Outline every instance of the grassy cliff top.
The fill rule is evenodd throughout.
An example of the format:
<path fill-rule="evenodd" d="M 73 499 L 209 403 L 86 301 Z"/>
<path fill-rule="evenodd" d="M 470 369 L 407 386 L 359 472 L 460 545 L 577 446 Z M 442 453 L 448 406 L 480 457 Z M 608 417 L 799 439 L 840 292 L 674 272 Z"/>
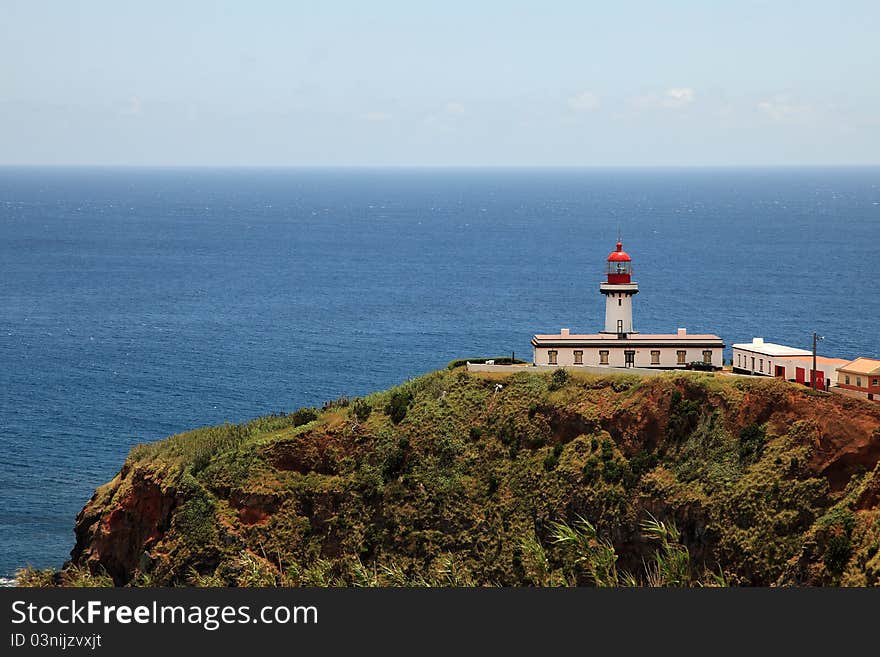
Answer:
<path fill-rule="evenodd" d="M 21 583 L 102 583 L 145 585 L 512 585 L 877 584 L 880 579 L 880 407 L 854 399 L 816 393 L 783 381 L 692 373 L 671 373 L 656 377 L 523 372 L 505 376 L 472 374 L 455 369 L 431 373 L 384 392 L 242 424 L 199 429 L 133 449 L 118 476 L 97 491 L 78 517 L 72 560 L 61 573 L 22 572 Z"/>

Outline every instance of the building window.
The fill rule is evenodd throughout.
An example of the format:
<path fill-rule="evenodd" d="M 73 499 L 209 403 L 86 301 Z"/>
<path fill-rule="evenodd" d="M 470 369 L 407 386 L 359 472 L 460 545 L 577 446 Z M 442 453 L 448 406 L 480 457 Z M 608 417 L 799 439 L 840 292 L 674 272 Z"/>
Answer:
<path fill-rule="evenodd" d="M 763 372 L 764 370 L 764 362 L 762 358 L 760 359 L 759 360 L 759 371 Z M 704 354 L 705 356 L 705 351 Z"/>
<path fill-rule="evenodd" d="M 711 364 L 712 362 L 712 351 L 710 350 L 705 350 L 702 352 L 703 356 L 703 363 L 706 364 Z"/>
<path fill-rule="evenodd" d="M 557 358 L 558 352 L 555 350 L 548 350 L 548 363 L 551 365 L 556 365 L 557 363 Z"/>
<path fill-rule="evenodd" d="M 634 366 L 634 362 L 635 350 L 625 350 L 624 355 L 625 353 L 625 367 L 630 367 Z"/>
<path fill-rule="evenodd" d="M 677 364 L 682 365 L 686 364 L 686 351 L 684 350 L 679 350 L 676 352 L 677 356 Z"/>
<path fill-rule="evenodd" d="M 658 350 L 652 350 L 651 353 L 651 364 L 654 365 L 659 365 L 660 363 L 660 351 Z"/>
<path fill-rule="evenodd" d="M 857 387 L 861 387 L 862 386 L 862 382 L 861 377 L 857 377 L 856 380 L 856 385 Z"/>
<path fill-rule="evenodd" d="M 850 385 L 850 377 L 849 375 L 845 375 L 845 383 L 846 385 Z"/>
<path fill-rule="evenodd" d="M 741 354 L 737 354 L 737 365 L 738 367 L 741 366 Z"/>
<path fill-rule="evenodd" d="M 583 351 L 581 350 L 575 350 L 574 353 L 574 364 L 578 365 L 582 365 L 583 363 Z"/>
<path fill-rule="evenodd" d="M 872 384 L 870 384 L 874 387 L 880 386 L 880 378 L 874 378 L 873 380 L 872 378 Z"/>
<path fill-rule="evenodd" d="M 599 353 L 600 360 L 600 364 L 605 365 L 609 364 L 609 350 L 600 350 Z"/>

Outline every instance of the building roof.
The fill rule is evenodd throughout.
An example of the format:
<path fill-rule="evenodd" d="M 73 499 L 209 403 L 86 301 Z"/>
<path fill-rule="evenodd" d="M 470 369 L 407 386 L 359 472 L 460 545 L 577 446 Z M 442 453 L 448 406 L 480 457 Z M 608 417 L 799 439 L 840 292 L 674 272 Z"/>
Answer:
<path fill-rule="evenodd" d="M 871 375 L 880 375 L 880 360 L 862 357 L 845 363 L 837 369 L 851 373 Z"/>
<path fill-rule="evenodd" d="M 629 333 L 626 338 L 621 338 L 615 333 L 575 334 L 559 333 L 561 334 L 538 334 L 533 337 L 533 342 L 549 342 L 557 344 L 575 344 L 587 342 L 606 342 L 610 343 L 617 342 L 621 344 L 640 344 L 648 342 L 654 343 L 658 342 L 667 343 L 671 345 L 678 344 L 714 342 L 723 342 L 719 336 L 712 334 L 655 334 Z"/>
<path fill-rule="evenodd" d="M 781 357 L 790 356 L 797 356 L 812 355 L 812 351 L 766 342 L 761 338 L 753 338 L 752 343 L 742 343 L 731 345 L 735 349 L 746 350 L 764 355 Z"/>
<path fill-rule="evenodd" d="M 622 242 L 618 241 L 616 245 L 616 250 L 609 255 L 607 259 L 610 262 L 628 262 L 632 260 L 629 254 L 622 250 Z"/>
<path fill-rule="evenodd" d="M 837 368 L 849 362 L 845 359 L 821 356 L 817 355 L 816 360 L 818 364 L 834 366 Z M 804 356 L 795 356 L 791 359 L 794 360 L 808 362 L 812 362 L 812 354 Z"/>

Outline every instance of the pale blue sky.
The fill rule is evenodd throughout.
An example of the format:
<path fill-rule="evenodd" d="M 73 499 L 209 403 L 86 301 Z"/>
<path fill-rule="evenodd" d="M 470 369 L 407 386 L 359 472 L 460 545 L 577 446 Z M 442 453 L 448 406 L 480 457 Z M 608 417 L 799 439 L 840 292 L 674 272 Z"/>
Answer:
<path fill-rule="evenodd" d="M 880 1 L 751 1 L 481 2 L 340 2 L 58 1 L 0 1 L 0 164 L 253 165 L 518 165 L 807 165 L 880 163 Z"/>

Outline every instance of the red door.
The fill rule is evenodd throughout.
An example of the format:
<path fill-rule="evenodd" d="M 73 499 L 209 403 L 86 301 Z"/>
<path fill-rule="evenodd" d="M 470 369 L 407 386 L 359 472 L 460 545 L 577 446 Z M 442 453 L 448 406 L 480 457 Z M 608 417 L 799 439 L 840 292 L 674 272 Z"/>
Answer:
<path fill-rule="evenodd" d="M 805 375 L 806 375 L 805 368 L 800 367 L 796 367 L 796 381 L 801 384 L 805 384 L 806 380 Z"/>
<path fill-rule="evenodd" d="M 815 376 L 815 387 L 818 389 L 823 390 L 825 389 L 824 382 L 824 371 L 817 371 L 811 370 L 811 376 Z"/>

